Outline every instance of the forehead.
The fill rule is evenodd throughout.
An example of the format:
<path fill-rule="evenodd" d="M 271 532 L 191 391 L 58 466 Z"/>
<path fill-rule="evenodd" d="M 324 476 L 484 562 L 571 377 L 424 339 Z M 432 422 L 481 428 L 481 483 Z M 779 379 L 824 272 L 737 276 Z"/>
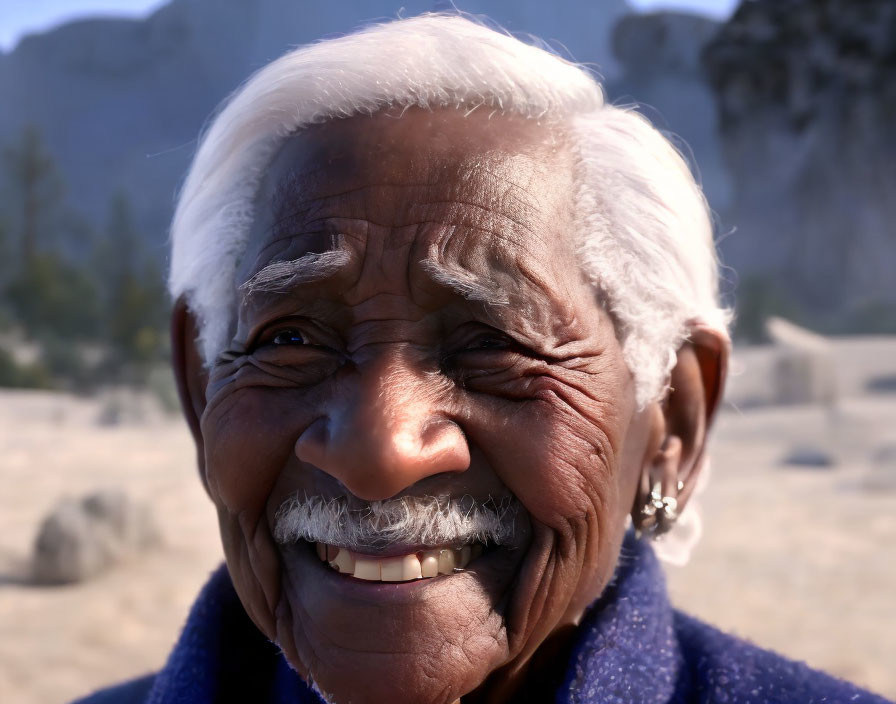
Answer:
<path fill-rule="evenodd" d="M 467 246 L 474 240 L 479 248 L 497 239 L 524 251 L 565 248 L 567 237 L 558 237 L 558 223 L 571 220 L 572 162 L 563 131 L 521 118 L 488 114 L 484 109 L 468 114 L 452 109 L 432 111 L 412 109 L 331 121 L 305 130 L 289 139 L 267 168 L 255 204 L 255 214 L 249 246 L 240 272 L 244 280 L 271 261 L 291 258 L 332 248 L 337 237 L 346 237 L 349 248 L 359 246 L 372 228 L 385 230 L 386 247 L 398 247 L 428 231 L 430 244 L 449 231 Z"/>

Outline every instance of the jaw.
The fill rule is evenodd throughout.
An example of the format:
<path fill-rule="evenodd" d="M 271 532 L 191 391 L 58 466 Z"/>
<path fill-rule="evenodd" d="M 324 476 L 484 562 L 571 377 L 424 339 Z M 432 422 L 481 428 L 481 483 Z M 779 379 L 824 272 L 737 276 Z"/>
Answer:
<path fill-rule="evenodd" d="M 493 548 L 460 572 L 407 582 L 367 582 L 337 572 L 320 560 L 308 543 L 282 546 L 282 597 L 277 612 L 277 638 L 289 662 L 331 702 L 452 702 L 481 685 L 486 678 L 513 658 L 513 639 L 508 637 L 506 614 L 516 591 L 521 565 L 529 561 L 528 530 L 524 530 L 520 547 Z"/>

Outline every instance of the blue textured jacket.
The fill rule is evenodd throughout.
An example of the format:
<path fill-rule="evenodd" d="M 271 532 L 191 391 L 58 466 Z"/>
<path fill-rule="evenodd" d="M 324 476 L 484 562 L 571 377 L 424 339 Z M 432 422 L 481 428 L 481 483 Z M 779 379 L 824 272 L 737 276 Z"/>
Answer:
<path fill-rule="evenodd" d="M 583 618 L 565 677 L 554 699 L 557 704 L 744 704 L 748 703 L 803 704 L 887 704 L 883 698 L 719 631 L 673 609 L 667 599 L 662 571 L 650 547 L 628 536 L 614 582 Z M 292 672 L 275 646 L 266 640 L 248 619 L 236 595 L 225 567 L 216 570 L 192 609 L 181 636 L 161 672 L 96 693 L 77 704 L 200 704 L 216 702 L 251 702 L 279 704 L 321 704 L 321 699 Z"/>

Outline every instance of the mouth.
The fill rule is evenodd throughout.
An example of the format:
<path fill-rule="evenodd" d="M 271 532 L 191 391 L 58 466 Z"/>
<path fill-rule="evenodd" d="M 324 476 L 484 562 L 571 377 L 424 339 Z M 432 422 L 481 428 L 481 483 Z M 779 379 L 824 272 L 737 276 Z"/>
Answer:
<path fill-rule="evenodd" d="M 447 546 L 409 551 L 403 554 L 391 554 L 387 556 L 379 556 L 352 551 L 347 548 L 318 542 L 313 545 L 318 559 L 334 571 L 359 580 L 374 582 L 406 582 L 431 579 L 444 575 L 451 575 L 464 569 L 485 552 L 485 546 L 476 542 L 460 546 Z"/>

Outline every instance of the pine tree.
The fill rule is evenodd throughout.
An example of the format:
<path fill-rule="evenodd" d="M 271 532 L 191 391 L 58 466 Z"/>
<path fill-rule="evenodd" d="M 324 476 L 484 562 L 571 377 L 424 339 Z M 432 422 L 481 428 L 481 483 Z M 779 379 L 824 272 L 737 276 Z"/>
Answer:
<path fill-rule="evenodd" d="M 24 266 L 29 266 L 34 260 L 39 248 L 41 238 L 49 221 L 61 202 L 64 189 L 54 161 L 47 150 L 39 131 L 34 125 L 26 125 L 18 144 L 4 150 L 3 157 L 14 188 L 21 203 L 21 248 Z"/>
<path fill-rule="evenodd" d="M 107 342 L 112 350 L 112 366 L 116 372 L 130 366 L 135 372 L 145 368 L 161 358 L 165 342 L 165 327 L 167 316 L 167 303 L 161 272 L 155 261 L 148 253 L 135 224 L 129 200 L 120 192 L 111 201 L 104 239 L 98 244 L 94 269 L 98 280 L 104 284 L 104 317 Z"/>

